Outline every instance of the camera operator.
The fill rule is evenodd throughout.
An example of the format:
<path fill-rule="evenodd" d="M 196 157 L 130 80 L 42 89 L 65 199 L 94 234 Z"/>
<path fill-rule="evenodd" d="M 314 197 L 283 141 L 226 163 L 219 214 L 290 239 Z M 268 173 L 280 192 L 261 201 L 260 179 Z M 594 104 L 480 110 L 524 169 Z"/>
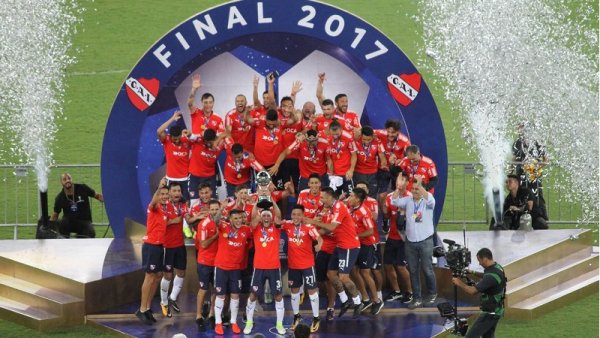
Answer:
<path fill-rule="evenodd" d="M 452 277 L 453 284 L 457 286 L 469 294 L 474 295 L 480 292 L 480 307 L 481 311 L 480 315 L 467 332 L 466 337 L 470 338 L 479 337 L 494 337 L 495 330 L 498 322 L 504 313 L 504 301 L 506 289 L 506 278 L 504 272 L 503 267 L 494 261 L 492 253 L 488 248 L 483 248 L 478 251 L 476 256 L 479 263 L 484 269 L 483 277 L 478 283 L 473 286 L 467 285 L 459 277 Z"/>

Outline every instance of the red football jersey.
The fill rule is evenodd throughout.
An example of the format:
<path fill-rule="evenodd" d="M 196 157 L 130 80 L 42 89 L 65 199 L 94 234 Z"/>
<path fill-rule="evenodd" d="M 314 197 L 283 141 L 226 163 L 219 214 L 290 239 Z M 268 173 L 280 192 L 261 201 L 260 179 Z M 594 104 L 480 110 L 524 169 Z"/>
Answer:
<path fill-rule="evenodd" d="M 198 248 L 197 261 L 198 264 L 202 264 L 208 266 L 215 266 L 215 259 L 217 254 L 218 246 L 218 239 L 214 240 L 207 248 L 203 248 L 200 244 L 200 240 L 205 240 L 214 236 L 218 231 L 216 223 L 211 219 L 207 216 L 198 226 L 198 233 L 196 237 L 196 247 Z"/>
<path fill-rule="evenodd" d="M 175 145 L 171 140 L 171 136 L 168 134 L 162 142 L 166 160 L 166 178 L 170 180 L 179 180 L 188 177 L 188 170 L 190 159 L 190 152 L 191 144 L 187 137 L 183 136 L 179 139 L 181 140 L 179 145 Z"/>
<path fill-rule="evenodd" d="M 380 142 L 374 139 L 373 141 L 368 144 L 365 144 L 361 141 L 355 141 L 355 148 L 357 152 L 357 160 L 355 170 L 356 173 L 365 174 L 376 174 L 378 169 L 379 163 L 379 154 L 384 152 L 384 149 Z"/>
<path fill-rule="evenodd" d="M 321 251 L 332 255 L 336 247 L 336 240 L 332 232 L 327 232 L 321 235 L 323 242 L 321 246 Z M 325 211 L 321 208 L 317 213 L 317 215 L 321 216 L 321 221 L 325 223 L 331 223 L 333 216 L 330 210 Z"/>
<path fill-rule="evenodd" d="M 308 131 L 306 130 L 314 129 L 316 130 L 313 125 L 313 120 L 309 119 L 307 119 L 303 118 L 302 121 L 301 120 L 303 130 Z"/>
<path fill-rule="evenodd" d="M 369 209 L 363 205 L 362 205 L 357 208 L 350 210 L 351 215 L 354 222 L 356 226 L 356 233 L 359 234 L 368 230 L 369 229 L 373 229 L 373 234 L 366 237 L 359 237 L 360 245 L 370 245 L 374 244 L 378 242 L 376 239 L 374 234 L 377 230 L 372 218 L 372 215 Z"/>
<path fill-rule="evenodd" d="M 299 162 L 300 176 L 307 179 L 312 173 L 316 173 L 320 175 L 324 175 L 327 173 L 326 154 L 327 156 L 328 141 L 323 138 L 319 138 L 316 147 L 310 147 L 308 141 L 299 142 L 295 141 L 287 147 L 291 151 L 299 151 Z"/>
<path fill-rule="evenodd" d="M 217 254 L 214 262 L 215 266 L 223 270 L 235 270 L 244 269 L 241 265 L 246 254 L 247 249 L 252 236 L 251 228 L 247 226 L 242 226 L 238 229 L 236 229 L 231 225 L 225 222 L 221 222 L 221 224 L 218 228 L 219 233 Z"/>
<path fill-rule="evenodd" d="M 384 153 L 387 161 L 390 166 L 391 164 L 390 157 L 393 153 L 397 159 L 401 159 L 405 157 L 405 148 L 411 145 L 411 143 L 407 136 L 400 132 L 395 140 L 389 140 L 387 136 L 387 130 L 375 130 L 375 135 L 381 143 L 384 149 Z"/>
<path fill-rule="evenodd" d="M 244 221 L 245 224 L 250 224 L 251 220 L 251 213 L 253 208 L 253 204 L 252 203 L 248 203 L 244 204 L 241 208 L 237 206 L 235 200 L 233 199 L 229 199 L 228 202 L 224 208 L 223 207 L 222 215 L 225 219 L 229 217 L 229 213 L 234 209 L 238 209 L 244 211 L 246 215 L 246 219 Z"/>
<path fill-rule="evenodd" d="M 224 132 L 224 126 L 222 118 L 213 112 L 209 117 L 206 117 L 201 109 L 197 108 L 191 113 L 192 131 L 193 134 L 203 134 L 206 129 L 213 129 L 218 134 Z"/>
<path fill-rule="evenodd" d="M 289 146 L 295 142 L 297 133 L 302 131 L 303 129 L 302 121 L 299 121 L 292 125 L 288 125 L 288 121 L 291 120 L 291 117 L 285 117 L 281 111 L 279 111 L 279 119 L 280 127 L 282 131 L 283 144 L 284 148 Z M 299 152 L 296 148 L 295 150 L 289 149 L 292 150 L 286 158 L 295 159 L 299 159 Z"/>
<path fill-rule="evenodd" d="M 159 204 L 156 208 L 152 208 L 149 203 L 147 210 L 147 229 L 146 234 L 143 238 L 144 242 L 155 245 L 160 245 L 164 243 L 165 236 L 166 230 L 167 216 L 166 205 L 164 206 Z"/>
<path fill-rule="evenodd" d="M 375 223 L 375 226 L 377 223 L 377 216 L 379 212 L 379 206 L 377 200 L 371 197 L 367 196 L 367 197 L 363 202 L 363 206 L 364 206 L 369 209 L 370 212 Z M 380 237 L 379 232 L 376 227 L 374 233 L 375 238 L 378 243 L 380 242 Z"/>
<path fill-rule="evenodd" d="M 336 141 L 330 135 L 327 139 L 328 143 L 327 153 L 331 158 L 334 164 L 334 175 L 341 176 L 345 176 L 350 168 L 351 164 L 351 154 L 356 151 L 354 145 L 354 141 L 349 137 L 345 135 L 341 135 Z"/>
<path fill-rule="evenodd" d="M 246 183 L 250 180 L 251 173 L 251 169 L 254 169 L 256 171 L 260 171 L 264 169 L 262 165 L 255 160 L 250 160 L 246 154 L 245 154 L 240 162 L 236 162 L 232 153 L 230 149 L 228 149 L 224 167 L 224 178 L 226 182 L 232 185 L 240 185 Z"/>
<path fill-rule="evenodd" d="M 310 189 L 304 189 L 298 194 L 297 203 L 298 204 L 303 206 L 305 210 L 304 211 L 304 216 L 310 218 L 314 218 L 323 205 L 320 199 L 320 191 L 315 195 L 310 194 Z"/>
<path fill-rule="evenodd" d="M 348 131 L 352 131 L 355 127 L 356 128 L 360 129 L 361 127 L 360 120 L 357 113 L 351 111 L 347 111 L 345 114 L 340 112 L 337 109 L 335 112 L 335 117 L 339 119 L 340 121 L 344 121 L 343 128 Z"/>
<path fill-rule="evenodd" d="M 312 225 L 304 224 L 295 225 L 292 221 L 287 220 L 282 222 L 282 230 L 286 232 L 288 239 L 288 265 L 290 269 L 307 269 L 314 266 L 315 262 L 313 251 L 313 240 L 315 241 L 320 237 L 316 229 Z"/>
<path fill-rule="evenodd" d="M 167 204 L 167 220 L 169 221 L 180 216 L 182 217 L 182 221 L 176 224 L 171 224 L 167 225 L 166 230 L 165 239 L 162 245 L 166 248 L 174 248 L 179 247 L 184 245 L 183 224 L 183 218 L 188 212 L 188 208 L 186 203 L 182 202 L 175 203 L 171 202 Z"/>
<path fill-rule="evenodd" d="M 330 118 L 328 118 L 323 115 L 317 115 L 314 120 L 316 124 L 316 130 L 319 132 L 323 132 L 328 131 L 329 127 L 329 126 L 333 120 L 334 116 Z M 342 119 L 337 119 L 340 124 L 343 130 L 348 130 L 346 127 L 346 121 Z"/>
<path fill-rule="evenodd" d="M 434 162 L 428 157 L 421 155 L 421 159 L 418 163 L 414 164 L 406 157 L 401 160 L 399 165 L 402 171 L 407 173 L 409 175 L 409 179 L 407 188 L 408 192 L 412 190 L 412 182 L 415 175 L 420 175 L 423 177 L 422 182 L 424 184 L 428 183 L 430 179 L 437 176 L 437 170 Z M 428 191 L 434 194 L 434 190 L 433 188 Z"/>
<path fill-rule="evenodd" d="M 192 145 L 192 151 L 189 168 L 190 174 L 201 177 L 208 177 L 216 175 L 216 162 L 219 155 L 223 148 L 222 144 L 217 147 L 208 148 L 202 139 L 198 138 Z"/>
<path fill-rule="evenodd" d="M 233 139 L 234 143 L 238 143 L 242 145 L 245 151 L 254 152 L 254 140 L 255 132 L 254 127 L 243 119 L 243 114 L 240 114 L 235 108 L 226 114 L 225 119 L 225 127 L 230 128 L 231 132 L 231 138 Z M 252 112 L 249 114 L 252 115 Z"/>
<path fill-rule="evenodd" d="M 385 204 L 387 209 L 387 215 L 389 219 L 390 230 L 387 238 L 397 240 L 402 240 L 397 227 L 396 223 L 396 219 L 398 212 L 399 208 L 395 206 L 391 203 L 393 192 L 387 195 L 385 200 Z M 401 197 L 412 196 L 411 192 L 406 191 Z"/>
<path fill-rule="evenodd" d="M 264 120 L 258 119 L 255 122 L 256 129 L 255 150 L 254 154 L 256 159 L 262 166 L 267 167 L 272 166 L 277 160 L 284 148 L 283 143 L 282 130 L 276 127 L 271 130 L 267 128 Z"/>
<path fill-rule="evenodd" d="M 266 228 L 259 223 L 252 232 L 255 250 L 254 261 L 254 268 L 259 269 L 279 269 L 281 266 L 279 254 L 281 231 L 272 224 L 272 225 Z"/>
<path fill-rule="evenodd" d="M 333 233 L 336 240 L 336 247 L 343 249 L 351 249 L 360 247 L 360 243 L 357 235 L 356 226 L 352 218 L 346 205 L 340 201 L 336 201 L 331 210 L 333 215 L 331 223 L 339 223 Z"/>

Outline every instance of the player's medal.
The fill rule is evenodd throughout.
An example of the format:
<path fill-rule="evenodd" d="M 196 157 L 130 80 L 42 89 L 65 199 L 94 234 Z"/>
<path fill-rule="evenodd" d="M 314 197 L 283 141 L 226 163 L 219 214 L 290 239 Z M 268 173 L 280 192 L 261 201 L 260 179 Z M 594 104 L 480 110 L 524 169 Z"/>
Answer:
<path fill-rule="evenodd" d="M 223 236 L 224 238 L 228 238 L 228 234 L 227 233 L 223 233 Z"/>
<path fill-rule="evenodd" d="M 336 146 L 336 150 L 337 158 L 340 159 L 340 153 L 341 149 L 340 140 L 338 139 L 335 148 Z"/>
<path fill-rule="evenodd" d="M 278 140 L 277 140 L 275 132 L 275 128 L 274 128 L 270 131 L 268 132 L 270 133 L 272 140 L 273 138 L 273 144 L 278 144 Z"/>
<path fill-rule="evenodd" d="M 297 224 L 299 225 L 294 225 L 295 227 L 294 231 L 295 239 L 296 239 L 295 242 L 297 246 L 299 246 L 301 245 L 300 238 L 300 232 L 301 224 Z"/>
<path fill-rule="evenodd" d="M 261 244 L 263 248 L 267 246 L 268 234 L 265 229 L 264 226 L 261 226 L 262 238 L 261 237 L 262 244 Z"/>
<path fill-rule="evenodd" d="M 243 174 L 239 173 L 235 176 L 239 179 L 243 176 L 241 175 Z"/>

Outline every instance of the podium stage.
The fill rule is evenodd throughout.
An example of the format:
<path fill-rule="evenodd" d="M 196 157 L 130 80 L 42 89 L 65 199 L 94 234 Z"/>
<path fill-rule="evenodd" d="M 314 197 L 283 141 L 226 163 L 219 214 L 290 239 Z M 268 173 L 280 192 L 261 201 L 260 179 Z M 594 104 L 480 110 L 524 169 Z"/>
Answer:
<path fill-rule="evenodd" d="M 141 245 L 139 231 L 130 232 L 131 239 L 78 239 L 6 240 L 0 241 L 0 317 L 40 330 L 77 325 L 85 323 L 100 327 L 122 336 L 147 337 L 169 337 L 182 331 L 189 337 L 213 336 L 212 332 L 198 333 L 195 324 L 195 295 L 198 290 L 193 247 L 188 247 L 188 266 L 186 280 L 179 302 L 182 312 L 170 318 L 161 318 L 157 296 L 152 305 L 159 323 L 147 326 L 138 321 L 133 314 L 139 303 L 140 289 L 143 279 L 141 268 Z M 598 291 L 598 256 L 592 245 L 592 235 L 590 230 L 573 229 L 525 232 L 515 231 L 492 232 L 476 231 L 467 233 L 467 245 L 473 254 L 471 269 L 481 271 L 474 256 L 480 247 L 489 247 L 498 262 L 504 266 L 509 280 L 507 295 L 507 316 L 517 318 L 533 318 Z M 348 314 L 329 323 L 325 322 L 325 298 L 321 296 L 322 326 L 316 337 L 351 337 L 436 336 L 444 333 L 444 321 L 439 315 L 435 305 L 411 311 L 398 301 L 387 303 L 378 317 L 365 315 L 355 320 Z M 263 304 L 256 314 L 254 333 L 268 334 L 274 323 L 274 309 L 272 304 Z M 454 298 L 448 269 L 436 267 L 439 299 L 435 304 Z M 465 315 L 477 312 L 477 299 L 460 294 L 460 314 Z M 463 244 L 463 232 L 439 232 L 440 237 Z M 291 325 L 292 316 L 288 296 L 286 298 L 286 314 L 284 325 Z M 307 300 L 300 308 L 304 318 L 311 318 Z"/>

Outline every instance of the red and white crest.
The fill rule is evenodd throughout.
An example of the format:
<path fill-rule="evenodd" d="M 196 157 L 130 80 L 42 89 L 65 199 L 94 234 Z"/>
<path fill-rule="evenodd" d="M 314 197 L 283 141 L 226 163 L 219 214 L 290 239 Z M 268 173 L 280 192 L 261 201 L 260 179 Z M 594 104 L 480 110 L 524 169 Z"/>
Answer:
<path fill-rule="evenodd" d="M 153 104 L 159 91 L 160 82 L 156 78 L 148 79 L 144 78 L 136 79 L 131 77 L 126 80 L 126 92 L 128 97 L 130 101 L 138 110 L 143 111 L 145 110 Z"/>
<path fill-rule="evenodd" d="M 387 79 L 388 81 L 388 88 L 390 92 L 397 102 L 403 106 L 407 106 L 412 103 L 417 96 L 419 92 L 421 84 L 421 76 L 417 72 L 412 74 L 400 74 L 399 76 L 394 74 L 389 75 Z"/>

